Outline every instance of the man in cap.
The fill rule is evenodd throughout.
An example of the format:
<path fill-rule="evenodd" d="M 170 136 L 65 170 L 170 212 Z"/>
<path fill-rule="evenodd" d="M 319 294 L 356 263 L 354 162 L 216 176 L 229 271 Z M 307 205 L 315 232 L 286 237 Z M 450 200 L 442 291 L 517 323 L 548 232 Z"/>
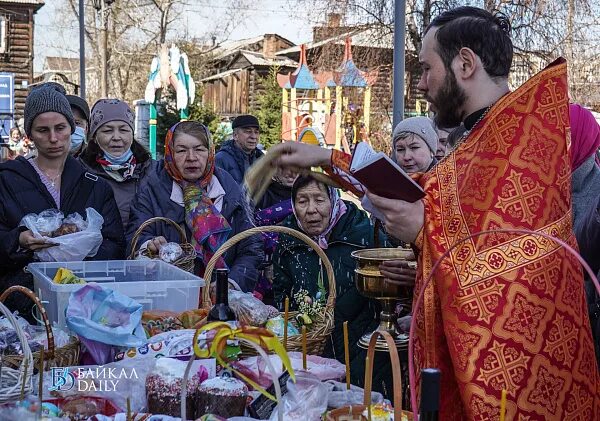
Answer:
<path fill-rule="evenodd" d="M 259 140 L 260 130 L 258 119 L 254 116 L 250 115 L 240 115 L 234 119 L 232 124 L 233 134 L 232 138 L 224 143 L 216 155 L 215 160 L 217 166 L 227 171 L 240 184 L 243 182 L 244 176 L 249 167 L 258 159 L 265 154 L 257 148 Z"/>

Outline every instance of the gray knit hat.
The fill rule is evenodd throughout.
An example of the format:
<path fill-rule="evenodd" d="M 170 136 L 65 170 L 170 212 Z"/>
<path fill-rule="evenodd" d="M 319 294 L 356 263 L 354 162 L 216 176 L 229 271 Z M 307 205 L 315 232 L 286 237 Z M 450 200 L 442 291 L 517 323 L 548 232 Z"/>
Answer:
<path fill-rule="evenodd" d="M 71 134 L 75 131 L 75 124 L 70 105 L 66 97 L 66 91 L 60 84 L 52 82 L 47 82 L 33 88 L 26 99 L 24 111 L 24 130 L 29 138 L 31 135 L 31 129 L 33 122 L 38 115 L 48 112 L 55 112 L 64 115 L 71 127 Z"/>
<path fill-rule="evenodd" d="M 402 133 L 411 133 L 416 135 L 423 139 L 431 151 L 435 154 L 437 150 L 438 140 L 437 134 L 433 127 L 432 122 L 429 118 L 421 116 L 404 119 L 398 124 L 393 131 L 393 147 L 395 148 L 396 141 Z"/>
<path fill-rule="evenodd" d="M 91 139 L 94 137 L 98 129 L 103 125 L 109 122 L 116 121 L 122 121 L 130 127 L 132 132 L 134 132 L 135 122 L 135 116 L 127 103 L 118 99 L 99 99 L 94 105 L 91 111 L 89 133 Z"/>

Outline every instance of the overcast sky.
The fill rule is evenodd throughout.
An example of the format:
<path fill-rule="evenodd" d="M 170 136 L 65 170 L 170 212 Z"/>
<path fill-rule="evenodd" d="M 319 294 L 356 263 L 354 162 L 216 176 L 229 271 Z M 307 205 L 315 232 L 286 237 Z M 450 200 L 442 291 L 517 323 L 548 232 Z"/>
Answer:
<path fill-rule="evenodd" d="M 293 16 L 287 4 L 287 0 L 258 0 L 244 10 L 248 17 L 239 21 L 229 39 L 241 39 L 269 33 L 276 33 L 296 43 L 306 42 L 312 39 L 312 24 L 302 15 Z M 75 19 L 66 27 L 59 27 L 55 24 L 57 13 L 70 13 L 70 11 L 60 10 L 60 6 L 57 1 L 49 1 L 37 12 L 35 19 L 35 45 L 34 72 L 40 72 L 46 56 L 55 56 L 78 57 L 78 24 Z M 193 25 L 187 25 L 191 34 L 199 37 L 203 35 L 202 30 L 219 19 L 225 8 L 219 0 L 194 0 L 192 6 L 186 6 L 184 16 L 179 24 L 185 26 L 187 22 L 193 22 Z"/>

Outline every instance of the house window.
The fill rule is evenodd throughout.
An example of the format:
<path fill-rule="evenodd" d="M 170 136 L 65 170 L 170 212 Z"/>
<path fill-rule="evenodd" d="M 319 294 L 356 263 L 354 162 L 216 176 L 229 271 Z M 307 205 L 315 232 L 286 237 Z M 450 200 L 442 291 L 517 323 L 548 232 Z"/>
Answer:
<path fill-rule="evenodd" d="M 0 54 L 3 54 L 7 52 L 7 34 L 8 24 L 7 17 L 5 16 L 0 16 Z"/>

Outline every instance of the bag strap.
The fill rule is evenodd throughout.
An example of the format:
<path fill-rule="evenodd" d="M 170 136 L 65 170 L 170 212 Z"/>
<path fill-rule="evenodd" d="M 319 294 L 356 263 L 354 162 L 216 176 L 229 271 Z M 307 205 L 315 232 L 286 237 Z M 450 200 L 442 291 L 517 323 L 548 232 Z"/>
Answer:
<path fill-rule="evenodd" d="M 99 177 L 96 175 L 86 171 L 78 184 L 78 188 L 77 193 L 70 196 L 68 202 L 61 206 L 66 209 L 70 208 L 73 201 L 76 200 L 80 203 L 85 207 L 85 205 L 93 190 L 96 182 L 98 181 Z"/>

